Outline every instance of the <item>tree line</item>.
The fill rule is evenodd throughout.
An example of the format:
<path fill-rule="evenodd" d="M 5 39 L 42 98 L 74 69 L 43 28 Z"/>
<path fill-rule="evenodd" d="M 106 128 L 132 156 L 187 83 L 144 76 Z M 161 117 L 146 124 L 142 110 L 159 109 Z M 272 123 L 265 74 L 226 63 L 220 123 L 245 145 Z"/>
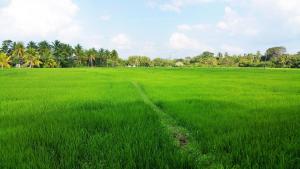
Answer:
<path fill-rule="evenodd" d="M 0 64 L 1 68 L 18 67 L 18 68 L 22 67 L 35 68 L 39 67 L 46 68 L 55 68 L 62 67 L 60 68 L 75 67 L 114 67 L 118 66 L 139 67 L 209 67 L 267 67 L 290 68 L 300 68 L 300 51 L 296 54 L 288 54 L 285 47 L 275 47 L 269 48 L 263 55 L 261 52 L 251 53 L 240 55 L 230 55 L 227 53 L 220 53 L 216 54 L 206 51 L 199 55 L 195 56 L 176 59 L 167 59 L 159 58 L 151 59 L 146 56 L 131 56 L 126 59 L 121 59 L 117 51 L 116 50 L 100 49 L 90 48 L 92 49 L 84 49 L 80 44 L 73 46 L 61 42 L 57 40 L 51 43 L 44 41 L 38 42 L 38 43 L 31 41 L 25 45 L 23 42 L 14 42 L 10 40 L 6 40 L 2 42 L 0 50 Z"/>
<path fill-rule="evenodd" d="M 0 50 L 0 65 L 2 68 L 7 67 L 25 67 L 32 68 L 36 67 L 49 68 L 56 68 L 60 67 L 64 68 L 71 67 L 81 67 L 88 66 L 92 67 L 97 66 L 118 66 L 121 61 L 118 54 L 117 50 L 100 49 L 98 50 L 94 48 L 89 49 L 85 49 L 79 44 L 73 47 L 69 44 L 63 43 L 57 40 L 51 43 L 44 41 L 38 42 L 38 43 L 31 41 L 26 45 L 22 42 L 14 42 L 10 40 L 6 40 L 2 42 Z"/>

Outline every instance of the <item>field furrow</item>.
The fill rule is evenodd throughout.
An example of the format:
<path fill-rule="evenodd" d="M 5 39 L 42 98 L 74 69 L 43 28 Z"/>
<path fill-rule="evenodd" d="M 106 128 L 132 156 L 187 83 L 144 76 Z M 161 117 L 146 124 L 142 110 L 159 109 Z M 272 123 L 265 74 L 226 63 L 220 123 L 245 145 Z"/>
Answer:
<path fill-rule="evenodd" d="M 209 162 L 206 154 L 201 154 L 200 148 L 190 132 L 185 128 L 184 127 L 179 125 L 177 121 L 168 114 L 165 112 L 160 108 L 152 101 L 149 98 L 143 89 L 138 83 L 134 82 L 131 83 L 135 86 L 135 87 L 139 93 L 144 102 L 155 112 L 156 112 L 160 119 L 160 121 L 162 125 L 167 133 L 173 140 L 176 146 L 187 155 L 195 161 L 197 165 L 194 167 L 199 168 L 219 168 L 217 167 L 221 165 L 218 165 L 210 160 Z"/>

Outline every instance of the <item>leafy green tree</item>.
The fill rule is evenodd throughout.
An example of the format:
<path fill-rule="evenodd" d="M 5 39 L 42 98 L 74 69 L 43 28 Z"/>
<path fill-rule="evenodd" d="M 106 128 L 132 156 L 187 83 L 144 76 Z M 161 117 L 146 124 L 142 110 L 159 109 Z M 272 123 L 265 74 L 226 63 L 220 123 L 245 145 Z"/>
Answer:
<path fill-rule="evenodd" d="M 104 56 L 106 61 L 106 65 L 108 68 L 109 65 L 110 55 L 111 57 L 110 52 L 109 50 L 105 50 L 104 52 Z"/>
<path fill-rule="evenodd" d="M 219 58 L 219 65 L 223 66 L 227 66 L 232 67 L 237 66 L 238 60 L 238 58 L 237 57 L 227 56 L 228 57 Z"/>
<path fill-rule="evenodd" d="M 281 60 L 284 60 L 285 66 L 287 68 L 300 68 L 300 53 L 296 53 L 298 54 L 290 55 L 286 55 L 288 54 L 281 56 L 284 58 L 280 58 L 277 60 L 282 62 L 280 63 L 284 62 Z M 278 64 L 277 66 L 278 63 L 275 63 L 275 64 L 278 68 Z"/>
<path fill-rule="evenodd" d="M 292 56 L 289 60 L 289 64 L 291 68 L 300 68 L 300 55 L 296 55 Z"/>
<path fill-rule="evenodd" d="M 86 54 L 88 59 L 89 65 L 89 66 L 93 67 L 94 65 L 95 59 L 96 61 L 97 50 L 94 48 L 90 49 L 86 52 Z"/>
<path fill-rule="evenodd" d="M 163 59 L 161 58 L 156 58 L 152 61 L 154 66 L 159 67 L 163 67 L 165 64 Z"/>
<path fill-rule="evenodd" d="M 74 48 L 74 52 L 76 64 L 79 66 L 82 66 L 85 60 L 85 54 L 83 48 L 80 44 L 77 44 Z"/>
<path fill-rule="evenodd" d="M 56 40 L 52 43 L 53 53 L 53 55 L 58 65 L 62 64 L 61 63 L 61 57 L 60 57 L 62 52 L 61 48 L 62 44 L 60 41 Z"/>
<path fill-rule="evenodd" d="M 202 57 L 199 61 L 199 66 L 217 66 L 218 64 L 217 58 L 213 57 Z"/>
<path fill-rule="evenodd" d="M 37 49 L 39 53 L 42 57 L 45 53 L 49 53 L 49 50 L 51 53 L 51 44 L 50 44 L 46 41 L 42 41 L 40 42 L 39 42 L 37 46 L 39 47 Z"/>
<path fill-rule="evenodd" d="M 44 63 L 43 61 L 43 67 L 46 68 L 56 68 L 58 66 L 56 62 L 53 58 L 48 58 L 47 61 L 46 59 Z"/>
<path fill-rule="evenodd" d="M 40 61 L 40 57 L 37 51 L 35 50 L 37 49 L 31 48 L 30 48 L 26 51 L 25 56 L 25 65 L 29 67 L 29 68 L 36 67 L 41 67 L 39 66 L 43 63 Z"/>
<path fill-rule="evenodd" d="M 281 56 L 286 53 L 286 48 L 284 47 L 274 47 L 267 49 L 266 53 L 263 59 L 263 60 L 268 61 L 269 61 L 273 58 L 279 58 L 277 57 Z"/>
<path fill-rule="evenodd" d="M 25 49 L 24 44 L 21 42 L 17 42 L 15 45 L 14 49 L 12 54 L 15 59 L 15 62 L 18 64 L 22 65 L 24 61 Z"/>
<path fill-rule="evenodd" d="M 100 66 L 106 66 L 107 60 L 105 59 L 107 59 L 105 55 L 105 50 L 102 48 L 98 51 L 96 63 Z"/>
<path fill-rule="evenodd" d="M 9 65 L 10 61 L 10 57 L 5 54 L 7 53 L 1 52 L 0 55 L 0 63 L 1 69 L 5 68 L 9 68 L 10 67 L 10 63 Z"/>
<path fill-rule="evenodd" d="M 128 65 L 133 66 L 135 67 L 140 66 L 139 60 L 138 56 L 130 56 L 128 59 Z"/>
<path fill-rule="evenodd" d="M 117 65 L 118 63 L 119 55 L 117 51 L 116 50 L 112 50 L 110 54 L 111 66 L 113 66 L 113 67 Z"/>
<path fill-rule="evenodd" d="M 132 66 L 136 66 L 138 67 L 142 66 L 143 67 L 147 67 L 151 66 L 151 59 L 149 57 L 145 56 L 130 56 L 128 59 L 128 64 Z"/>
<path fill-rule="evenodd" d="M 74 66 L 74 60 L 75 60 L 73 55 L 74 51 L 71 45 L 62 43 L 59 41 L 57 40 L 53 42 L 53 55 L 55 59 L 59 66 L 64 67 L 70 67 Z"/>
<path fill-rule="evenodd" d="M 12 54 L 13 48 L 13 41 L 9 40 L 4 40 L 2 43 L 1 50 L 0 51 L 4 53 L 9 56 L 13 55 Z"/>
<path fill-rule="evenodd" d="M 26 49 L 27 49 L 34 48 L 32 49 L 38 50 L 38 45 L 33 41 L 31 41 L 27 44 Z"/>
<path fill-rule="evenodd" d="M 43 66 L 45 66 L 45 65 L 49 59 L 53 59 L 53 55 L 51 49 L 52 49 L 50 44 L 46 41 L 42 41 L 40 42 L 39 42 L 37 46 L 38 46 L 38 49 L 37 50 L 40 56 L 42 63 L 43 61 Z"/>
<path fill-rule="evenodd" d="M 214 57 L 214 53 L 207 51 L 204 52 L 199 56 L 204 57 L 208 57 L 206 58 L 210 57 Z"/>
<path fill-rule="evenodd" d="M 275 67 L 284 68 L 284 67 L 288 67 L 288 63 L 287 65 L 288 62 L 289 56 L 285 54 L 283 55 L 282 55 L 276 58 L 274 58 L 271 60 Z"/>
<path fill-rule="evenodd" d="M 239 66 L 240 67 L 251 67 L 253 64 L 253 57 L 249 56 L 241 56 L 243 57 L 238 57 L 239 61 L 238 60 Z"/>

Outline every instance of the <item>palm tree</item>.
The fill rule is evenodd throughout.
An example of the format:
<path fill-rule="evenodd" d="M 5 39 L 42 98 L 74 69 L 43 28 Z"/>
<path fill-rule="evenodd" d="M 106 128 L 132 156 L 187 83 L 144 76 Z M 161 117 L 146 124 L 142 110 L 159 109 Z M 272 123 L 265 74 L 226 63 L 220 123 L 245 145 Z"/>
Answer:
<path fill-rule="evenodd" d="M 20 66 L 22 64 L 22 60 L 24 59 L 25 52 L 25 48 L 23 43 L 21 42 L 17 42 L 15 45 L 13 52 L 13 57 L 14 55 L 17 59 Z"/>
<path fill-rule="evenodd" d="M 0 53 L 0 61 L 1 69 L 5 68 L 3 67 L 8 67 L 9 69 L 10 65 L 9 62 L 10 64 L 10 57 L 9 57 L 4 53 Z"/>
<path fill-rule="evenodd" d="M 76 45 L 74 49 L 74 53 L 76 58 L 77 64 L 80 65 L 82 64 L 82 60 L 84 59 L 84 51 L 81 45 L 79 44 L 77 45 Z"/>
<path fill-rule="evenodd" d="M 26 49 L 33 48 L 36 50 L 38 49 L 38 48 L 37 44 L 33 41 L 31 41 L 27 44 Z"/>
<path fill-rule="evenodd" d="M 49 58 L 46 60 L 45 61 L 43 64 L 44 67 L 47 68 L 54 68 L 58 66 L 56 62 L 53 58 Z"/>
<path fill-rule="evenodd" d="M 46 41 L 42 41 L 38 43 L 38 50 L 37 50 L 41 58 L 41 60 L 44 64 L 48 59 L 49 61 L 49 58 L 53 58 L 53 54 L 51 50 L 51 45 Z"/>
<path fill-rule="evenodd" d="M 29 68 L 31 68 L 35 66 L 39 67 L 42 62 L 40 61 L 40 57 L 37 51 L 33 48 L 29 48 L 26 52 L 25 57 L 25 65 L 29 66 Z"/>
<path fill-rule="evenodd" d="M 89 63 L 90 66 L 93 67 L 93 63 L 96 59 L 97 52 L 93 47 L 91 50 L 90 48 L 87 52 L 87 55 Z"/>

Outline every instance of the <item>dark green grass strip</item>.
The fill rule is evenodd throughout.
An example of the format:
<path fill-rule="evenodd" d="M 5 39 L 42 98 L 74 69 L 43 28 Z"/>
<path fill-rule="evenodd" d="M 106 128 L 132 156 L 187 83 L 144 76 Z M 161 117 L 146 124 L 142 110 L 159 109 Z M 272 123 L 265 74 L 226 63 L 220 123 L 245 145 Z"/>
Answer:
<path fill-rule="evenodd" d="M 169 136 L 173 139 L 175 145 L 185 154 L 189 156 L 189 158 L 190 158 L 194 159 L 197 165 L 197 168 L 220 168 L 221 166 L 214 163 L 212 161 L 213 158 L 201 153 L 200 148 L 196 142 L 195 140 L 187 129 L 183 127 L 178 125 L 176 121 L 169 115 L 166 113 L 154 103 L 151 101 L 142 88 L 138 83 L 134 82 L 132 82 L 132 83 L 139 93 L 141 97 L 144 100 L 142 101 L 154 110 L 157 114 L 163 127 L 166 131 Z"/>

